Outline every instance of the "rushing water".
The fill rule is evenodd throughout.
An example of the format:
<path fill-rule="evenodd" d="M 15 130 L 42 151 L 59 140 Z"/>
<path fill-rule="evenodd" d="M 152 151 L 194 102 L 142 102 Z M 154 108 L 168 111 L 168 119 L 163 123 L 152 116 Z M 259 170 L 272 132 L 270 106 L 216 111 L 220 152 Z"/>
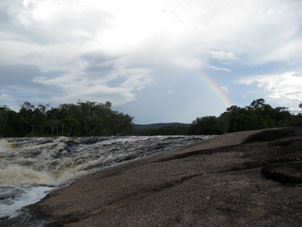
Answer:
<path fill-rule="evenodd" d="M 207 139 L 211 138 L 211 136 L 170 136 L 138 137 L 132 136 L 130 137 L 99 137 L 69 138 L 65 137 L 49 138 L 9 138 L 0 140 L 0 218 L 7 216 L 12 217 L 18 214 L 18 210 L 23 207 L 41 200 L 47 193 L 69 183 L 74 180 L 97 171 L 104 167 L 109 166 L 125 161 L 137 158 L 161 151 L 174 150 Z"/>

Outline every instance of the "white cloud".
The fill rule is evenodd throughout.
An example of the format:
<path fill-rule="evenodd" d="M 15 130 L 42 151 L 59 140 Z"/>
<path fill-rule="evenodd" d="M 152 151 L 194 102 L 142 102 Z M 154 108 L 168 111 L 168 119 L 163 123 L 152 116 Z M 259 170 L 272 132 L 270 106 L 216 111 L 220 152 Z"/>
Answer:
<path fill-rule="evenodd" d="M 302 60 L 301 30 L 302 22 L 302 6 L 300 1 L 269 0 L 265 1 L 257 0 L 227 0 L 223 1 L 215 0 L 156 0 L 152 1 L 142 0 L 131 0 L 127 1 L 117 0 L 72 0 L 68 1 L 50 0 L 1 0 L 0 5 L 1 20 L 0 45 L 1 52 L 0 63 L 5 64 L 24 64 L 35 65 L 44 73 L 55 71 L 61 72 L 61 76 L 36 78 L 35 82 L 61 89 L 69 101 L 81 96 L 95 100 L 105 98 L 117 105 L 134 100 L 136 92 L 142 89 L 152 81 L 150 68 L 154 69 L 159 66 L 188 70 L 194 70 L 206 67 L 216 70 L 231 72 L 228 68 L 211 66 L 213 60 L 223 63 L 243 63 L 247 65 L 265 64 L 274 61 L 285 63 L 299 64 Z M 278 97 L 284 94 L 272 88 L 265 82 L 256 82 L 262 86 L 272 91 L 271 97 Z M 96 56 L 85 58 L 86 54 L 94 52 L 101 53 L 105 56 L 110 56 L 115 59 L 100 59 Z M 288 88 L 285 96 L 293 99 L 301 96 L 297 93 L 289 94 L 295 92 Z M 112 87 L 110 82 L 122 77 L 124 81 Z M 63 99 L 55 93 L 51 99 Z"/>
<path fill-rule="evenodd" d="M 128 88 L 134 90 L 142 90 L 148 84 L 152 82 L 151 76 L 150 75 L 151 71 L 150 69 L 134 68 L 132 69 L 127 69 L 126 72 L 126 77 L 127 77 L 126 81 L 121 84 L 121 87 L 126 88 Z"/>
<path fill-rule="evenodd" d="M 110 78 L 115 79 L 120 78 L 120 80 L 124 80 L 124 82 L 120 82 L 115 86 L 109 86 L 108 83 L 112 80 L 105 80 L 101 77 L 97 78 L 97 77 L 92 78 L 86 75 L 85 72 L 81 72 L 69 74 L 63 74 L 62 76 L 53 78 L 41 77 L 36 77 L 33 82 L 49 86 L 55 86 L 61 90 L 62 94 L 52 96 L 52 101 L 56 103 L 69 102 L 75 102 L 79 99 L 100 102 L 110 101 L 115 105 L 120 105 L 134 100 L 136 96 L 135 92 L 142 89 L 152 81 L 151 70 L 142 68 L 123 68 L 122 70 L 113 72 Z"/>
<path fill-rule="evenodd" d="M 184 0 L 172 1 L 145 1 L 133 0 L 126 2 L 117 0 L 107 1 L 83 0 L 60 1 L 56 0 L 34 0 L 23 1 L 23 5 L 12 0 L 5 3 L 10 6 L 5 8 L 13 19 L 13 26 L 5 32 L 18 37 L 24 46 L 19 44 L 18 51 L 14 46 L 19 42 L 3 43 L 3 47 L 13 48 L 14 54 L 9 58 L 13 60 L 20 58 L 33 61 L 37 59 L 27 56 L 33 53 L 43 56 L 41 61 L 47 61 L 61 55 L 54 50 L 61 50 L 62 58 L 66 55 L 74 58 L 86 51 L 99 50 L 112 54 L 124 54 L 134 56 L 141 52 L 147 53 L 155 47 L 158 51 L 151 51 L 150 58 L 153 58 L 152 53 L 170 63 L 192 67 L 200 67 L 199 63 L 187 64 L 192 61 L 203 62 L 210 58 L 225 62 L 237 60 L 242 57 L 246 58 L 248 64 L 262 63 L 268 61 L 286 61 L 290 58 L 301 58 L 301 39 L 299 35 L 301 24 L 301 5 L 292 1 L 285 2 L 281 0 L 256 1 L 252 0 L 242 1 L 234 0 L 218 1 L 206 0 L 201 2 Z M 165 53 L 170 53 L 168 59 Z M 48 67 L 42 63 L 43 67 Z"/>
<path fill-rule="evenodd" d="M 229 93 L 229 88 L 226 86 L 222 86 L 220 87 L 224 92 Z"/>
<path fill-rule="evenodd" d="M 246 78 L 240 80 L 239 83 L 247 85 L 250 85 L 254 83 L 259 87 L 261 87 L 265 89 L 265 90 L 269 92 L 269 97 L 274 99 L 278 99 L 282 97 L 286 97 L 290 99 L 301 100 L 302 100 L 302 75 L 298 75 L 294 72 L 285 72 L 287 73 L 279 74 L 259 75 Z"/>
<path fill-rule="evenodd" d="M 209 68 L 214 70 L 217 71 L 222 71 L 231 72 L 231 69 L 222 67 L 210 66 Z"/>
<path fill-rule="evenodd" d="M 301 112 L 301 108 L 293 107 L 289 108 L 289 112 L 290 111 L 297 113 Z"/>
<path fill-rule="evenodd" d="M 9 100 L 10 96 L 7 94 L 0 94 L 0 106 L 7 105 L 8 104 L 7 101 Z"/>
<path fill-rule="evenodd" d="M 20 106 L 18 104 L 14 99 L 14 97 L 8 94 L 4 93 L 0 94 L 0 107 L 3 106 L 7 106 L 11 109 L 16 110 L 18 110 Z"/>
<path fill-rule="evenodd" d="M 241 79 L 238 83 L 250 86 L 254 84 L 260 88 L 263 88 L 267 94 L 265 98 L 270 98 L 268 99 L 274 100 L 280 105 L 284 105 L 289 106 L 292 110 L 296 109 L 298 105 L 302 100 L 302 75 L 294 72 L 285 72 L 287 73 L 279 74 L 259 75 Z"/>
<path fill-rule="evenodd" d="M 234 52 L 228 51 L 209 51 L 209 54 L 211 58 L 226 62 L 238 60 L 238 58 Z"/>

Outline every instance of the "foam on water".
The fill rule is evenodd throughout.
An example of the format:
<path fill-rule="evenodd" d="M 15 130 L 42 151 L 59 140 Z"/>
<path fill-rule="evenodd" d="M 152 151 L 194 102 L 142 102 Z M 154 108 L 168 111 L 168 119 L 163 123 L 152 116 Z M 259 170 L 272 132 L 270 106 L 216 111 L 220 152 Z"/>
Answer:
<path fill-rule="evenodd" d="M 39 185 L 57 185 L 58 183 L 59 182 L 47 173 L 42 171 L 37 171 L 18 165 L 10 165 L 5 168 L 1 168 L 0 171 L 0 185 L 3 186 L 17 186 L 30 184 Z"/>
<path fill-rule="evenodd" d="M 103 167 L 151 154 L 157 152 L 165 150 L 177 149 L 182 146 L 188 145 L 204 139 L 208 139 L 210 137 L 189 137 L 181 136 L 169 137 L 165 136 L 143 137 L 132 136 L 130 137 L 107 137 L 85 138 L 69 138 L 65 137 L 49 138 L 10 138 L 6 140 L 0 140 L 0 185 L 11 186 L 20 186 L 25 184 L 46 185 L 52 186 L 67 183 L 84 175 L 90 174 Z"/>
<path fill-rule="evenodd" d="M 25 186 L 23 187 L 1 187 L 0 190 L 0 197 L 1 201 L 0 212 L 0 218 L 7 216 L 11 218 L 17 215 L 18 215 L 18 210 L 28 205 L 35 203 L 39 201 L 49 193 L 54 188 L 43 186 L 38 186 L 34 187 L 30 186 Z"/>
<path fill-rule="evenodd" d="M 12 149 L 12 144 L 8 143 L 6 140 L 2 139 L 0 139 L 0 152 L 6 152 Z"/>

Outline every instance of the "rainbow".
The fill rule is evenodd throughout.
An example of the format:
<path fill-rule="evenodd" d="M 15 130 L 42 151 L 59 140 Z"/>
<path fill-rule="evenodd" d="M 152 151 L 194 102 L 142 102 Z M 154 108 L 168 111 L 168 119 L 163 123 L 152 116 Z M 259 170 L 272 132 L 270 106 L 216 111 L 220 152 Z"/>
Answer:
<path fill-rule="evenodd" d="M 222 90 L 210 77 L 203 73 L 198 72 L 198 73 L 201 77 L 203 81 L 206 85 L 216 96 L 226 107 L 230 107 L 232 104 L 232 102 Z"/>

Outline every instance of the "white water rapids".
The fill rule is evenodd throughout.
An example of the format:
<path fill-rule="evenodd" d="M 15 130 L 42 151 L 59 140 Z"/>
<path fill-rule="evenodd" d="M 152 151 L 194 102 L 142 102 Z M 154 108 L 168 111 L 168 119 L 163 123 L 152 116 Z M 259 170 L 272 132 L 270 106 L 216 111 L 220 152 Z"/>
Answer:
<path fill-rule="evenodd" d="M 95 137 L 73 138 L 62 137 L 52 138 L 12 138 L 0 139 L 0 219 L 7 216 L 12 217 L 16 215 L 21 208 L 39 201 L 52 190 L 67 184 L 74 180 L 95 172 L 102 168 L 151 154 L 155 152 L 173 150 L 204 140 L 211 138 L 213 136 L 170 136 L 138 137 L 133 136 L 129 137 Z"/>

